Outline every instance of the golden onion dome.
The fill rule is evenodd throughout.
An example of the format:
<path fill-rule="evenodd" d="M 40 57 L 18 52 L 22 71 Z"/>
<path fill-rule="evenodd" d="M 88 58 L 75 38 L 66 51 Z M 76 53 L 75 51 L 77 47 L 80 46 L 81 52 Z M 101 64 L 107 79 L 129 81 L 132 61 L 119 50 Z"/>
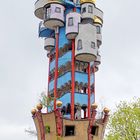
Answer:
<path fill-rule="evenodd" d="M 106 106 L 103 111 L 105 112 L 103 113 L 109 113 L 110 111 Z"/>
<path fill-rule="evenodd" d="M 32 109 L 31 112 L 32 115 L 35 115 L 36 113 L 36 109 Z"/>
<path fill-rule="evenodd" d="M 80 0 L 80 4 L 87 3 L 91 3 L 95 4 L 96 2 L 96 0 Z"/>
<path fill-rule="evenodd" d="M 98 23 L 102 25 L 103 23 L 100 18 L 99 18 L 96 16 L 94 16 L 94 22 L 97 23 Z"/>
<path fill-rule="evenodd" d="M 95 103 L 94 103 L 90 106 L 94 109 L 97 109 L 98 105 Z"/>
<path fill-rule="evenodd" d="M 38 104 L 37 104 L 36 108 L 39 110 L 41 110 L 43 107 L 41 103 L 40 103 Z"/>
<path fill-rule="evenodd" d="M 57 107 L 61 107 L 62 106 L 62 102 L 61 101 L 57 101 L 56 103 Z"/>

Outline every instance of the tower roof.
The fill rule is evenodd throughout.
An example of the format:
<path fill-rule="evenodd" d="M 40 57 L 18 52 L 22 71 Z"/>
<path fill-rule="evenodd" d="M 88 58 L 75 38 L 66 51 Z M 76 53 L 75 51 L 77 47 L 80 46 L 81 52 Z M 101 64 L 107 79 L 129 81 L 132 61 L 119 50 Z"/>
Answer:
<path fill-rule="evenodd" d="M 85 3 L 89 3 L 87 2 L 95 4 L 96 2 L 96 0 L 80 0 L 80 3 L 82 4 Z"/>
<path fill-rule="evenodd" d="M 99 18 L 96 16 L 94 16 L 94 22 L 97 23 L 98 23 L 102 25 L 103 23 L 100 18 Z"/>

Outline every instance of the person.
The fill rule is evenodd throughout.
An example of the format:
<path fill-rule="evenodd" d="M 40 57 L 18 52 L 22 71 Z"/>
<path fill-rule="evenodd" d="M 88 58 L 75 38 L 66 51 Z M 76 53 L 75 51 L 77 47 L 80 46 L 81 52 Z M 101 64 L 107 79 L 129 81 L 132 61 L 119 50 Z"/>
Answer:
<path fill-rule="evenodd" d="M 81 106 L 79 105 L 78 104 L 76 108 L 75 119 L 79 119 L 77 120 L 81 119 Z"/>
<path fill-rule="evenodd" d="M 84 111 L 81 107 L 81 119 L 84 119 Z"/>
<path fill-rule="evenodd" d="M 65 115 L 66 113 L 66 106 L 63 106 L 61 110 L 62 115 Z"/>

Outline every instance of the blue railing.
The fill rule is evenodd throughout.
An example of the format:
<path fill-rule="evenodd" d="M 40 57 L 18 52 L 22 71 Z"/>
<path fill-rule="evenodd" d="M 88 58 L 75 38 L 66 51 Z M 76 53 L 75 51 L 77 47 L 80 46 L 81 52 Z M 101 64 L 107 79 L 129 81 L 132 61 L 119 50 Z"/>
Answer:
<path fill-rule="evenodd" d="M 45 27 L 43 24 L 43 22 L 42 20 L 39 24 L 38 35 L 40 37 L 49 37 L 54 36 L 54 31 Z"/>
<path fill-rule="evenodd" d="M 58 78 L 57 84 L 57 88 L 59 88 L 70 80 L 71 80 L 71 72 L 68 72 Z M 88 77 L 87 73 L 79 72 L 75 72 L 75 81 L 78 81 L 79 83 L 82 82 L 83 84 L 88 83 Z M 54 80 L 52 80 L 49 84 L 49 91 L 53 90 L 54 88 Z"/>
<path fill-rule="evenodd" d="M 55 67 L 55 60 L 53 60 L 50 64 L 50 71 L 54 69 Z"/>
<path fill-rule="evenodd" d="M 69 61 L 71 61 L 71 51 L 68 52 L 61 57 L 59 58 L 58 63 L 58 68 L 59 68 L 63 65 L 64 65 Z M 53 60 L 50 64 L 50 71 L 55 68 L 55 60 Z"/>

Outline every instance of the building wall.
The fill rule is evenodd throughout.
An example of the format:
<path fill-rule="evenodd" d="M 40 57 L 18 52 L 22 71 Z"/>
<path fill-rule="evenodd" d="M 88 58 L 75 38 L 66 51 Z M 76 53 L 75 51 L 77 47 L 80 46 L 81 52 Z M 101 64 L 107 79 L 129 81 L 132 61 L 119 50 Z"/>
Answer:
<path fill-rule="evenodd" d="M 44 127 L 49 126 L 50 126 L 50 133 L 45 133 L 45 140 L 55 140 L 56 138 L 56 124 L 54 112 L 50 113 L 46 114 L 48 115 L 44 114 L 42 114 L 43 124 L 44 122 Z"/>
<path fill-rule="evenodd" d="M 96 32 L 96 27 L 93 25 L 89 23 L 87 24 L 79 24 L 79 33 L 77 37 L 76 36 L 75 45 L 75 56 L 77 57 L 78 55 L 82 55 L 80 59 L 83 59 L 80 61 L 87 61 L 88 63 L 87 56 L 88 54 L 93 56 L 90 59 L 90 63 L 92 60 L 93 62 L 96 57 L 97 53 Z M 82 49 L 78 49 L 78 40 L 82 40 Z M 95 44 L 95 48 L 94 50 L 91 46 L 91 42 L 94 42 Z"/>
<path fill-rule="evenodd" d="M 65 125 L 74 125 L 75 127 L 75 136 L 67 136 L 65 137 L 64 135 L 63 140 L 88 140 L 87 130 L 89 123 L 89 121 L 75 121 L 65 120 L 64 118 L 63 123 L 63 132 L 65 132 Z"/>

